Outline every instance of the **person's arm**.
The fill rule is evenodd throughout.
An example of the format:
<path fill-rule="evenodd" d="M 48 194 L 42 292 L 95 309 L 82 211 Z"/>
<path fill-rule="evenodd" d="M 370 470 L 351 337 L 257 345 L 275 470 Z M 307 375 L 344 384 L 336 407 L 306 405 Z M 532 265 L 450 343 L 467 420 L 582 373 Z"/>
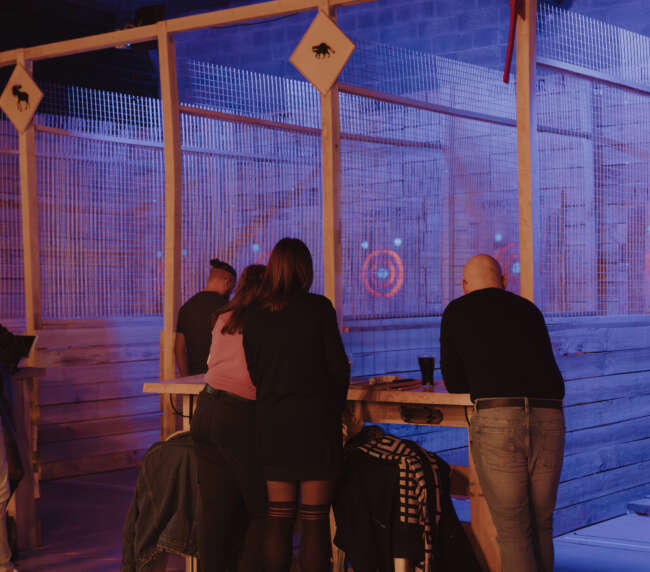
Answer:
<path fill-rule="evenodd" d="M 469 393 L 470 389 L 465 374 L 462 360 L 455 346 L 453 339 L 450 334 L 449 327 L 449 316 L 446 309 L 442 316 L 440 335 L 441 363 L 440 364 L 445 386 L 450 393 Z"/>
<path fill-rule="evenodd" d="M 176 332 L 174 349 L 176 365 L 181 377 L 189 376 L 189 368 L 186 347 L 185 335 L 181 332 Z"/>
<path fill-rule="evenodd" d="M 343 344 L 338 326 L 336 311 L 328 300 L 324 306 L 325 307 L 322 325 L 323 329 L 323 344 L 326 366 L 327 375 L 336 386 L 337 398 L 343 408 L 345 404 L 350 380 L 350 364 Z"/>

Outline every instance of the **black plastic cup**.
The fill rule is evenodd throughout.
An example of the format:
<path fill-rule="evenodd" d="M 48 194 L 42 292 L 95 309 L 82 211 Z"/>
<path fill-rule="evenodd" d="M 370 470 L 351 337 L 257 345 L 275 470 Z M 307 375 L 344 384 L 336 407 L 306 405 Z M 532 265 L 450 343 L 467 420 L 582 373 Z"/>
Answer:
<path fill-rule="evenodd" d="M 423 385 L 433 385 L 433 379 L 435 363 L 435 358 L 428 356 L 419 356 L 418 361 L 421 373 L 421 379 Z"/>

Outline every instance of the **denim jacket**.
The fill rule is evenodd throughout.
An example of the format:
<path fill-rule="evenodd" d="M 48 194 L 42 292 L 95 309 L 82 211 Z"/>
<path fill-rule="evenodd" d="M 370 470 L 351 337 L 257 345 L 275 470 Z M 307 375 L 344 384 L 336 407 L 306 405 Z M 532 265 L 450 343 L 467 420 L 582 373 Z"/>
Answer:
<path fill-rule="evenodd" d="M 197 537 L 200 503 L 196 454 L 194 444 L 188 431 L 163 442 L 156 443 L 149 448 L 141 462 L 134 498 L 127 514 L 123 532 L 123 552 L 121 572 L 138 572 L 150 570 L 155 556 L 162 551 L 194 556 L 198 555 Z"/>

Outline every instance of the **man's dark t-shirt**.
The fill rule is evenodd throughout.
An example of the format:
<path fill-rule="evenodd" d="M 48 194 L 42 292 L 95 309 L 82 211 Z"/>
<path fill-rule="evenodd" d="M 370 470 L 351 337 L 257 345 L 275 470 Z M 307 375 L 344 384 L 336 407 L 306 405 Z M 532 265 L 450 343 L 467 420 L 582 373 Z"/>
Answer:
<path fill-rule="evenodd" d="M 189 375 L 195 375 L 207 372 L 207 363 L 211 342 L 211 334 L 216 318 L 218 310 L 227 303 L 227 299 L 216 292 L 206 291 L 201 291 L 190 298 L 179 310 L 176 331 L 184 334 L 185 338 L 188 359 Z"/>
<path fill-rule="evenodd" d="M 524 397 L 562 399 L 564 395 L 564 382 L 553 355 L 551 343 L 542 313 L 533 303 L 513 293 L 497 288 L 489 288 L 475 291 L 452 301 L 444 311 L 441 326 L 441 368 L 446 387 L 452 393 L 470 393 L 472 400 L 488 397 Z"/>

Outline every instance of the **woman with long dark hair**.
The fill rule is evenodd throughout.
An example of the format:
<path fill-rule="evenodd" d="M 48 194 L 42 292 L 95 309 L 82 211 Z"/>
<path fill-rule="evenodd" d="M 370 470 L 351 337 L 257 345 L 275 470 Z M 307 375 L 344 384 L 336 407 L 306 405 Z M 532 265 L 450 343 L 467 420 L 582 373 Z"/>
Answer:
<path fill-rule="evenodd" d="M 244 347 L 251 378 L 257 389 L 257 414 L 258 452 L 266 480 L 268 499 L 268 516 L 263 548 L 265 568 L 268 572 L 286 572 L 291 566 L 293 526 L 298 513 L 301 523 L 300 565 L 304 572 L 322 572 L 330 569 L 329 509 L 333 499 L 334 483 L 342 467 L 341 417 L 349 383 L 349 363 L 340 337 L 335 310 L 327 298 L 309 292 L 313 278 L 312 257 L 306 245 L 298 239 L 284 238 L 275 245 L 269 260 L 255 311 L 247 315 L 244 327 Z"/>
<path fill-rule="evenodd" d="M 256 454 L 255 407 L 256 390 L 251 381 L 246 364 L 242 343 L 242 328 L 246 314 L 258 294 L 265 268 L 259 264 L 246 267 L 239 280 L 235 297 L 221 311 L 214 326 L 204 390 L 199 394 L 197 408 L 192 419 L 191 432 L 197 451 L 202 513 L 199 525 L 199 567 L 202 572 L 210 572 L 232 569 L 232 546 L 239 519 L 242 500 L 247 513 L 248 523 L 238 571 L 259 572 L 262 566 L 259 546 L 262 541 L 266 510 L 266 495 L 265 484 Z"/>

